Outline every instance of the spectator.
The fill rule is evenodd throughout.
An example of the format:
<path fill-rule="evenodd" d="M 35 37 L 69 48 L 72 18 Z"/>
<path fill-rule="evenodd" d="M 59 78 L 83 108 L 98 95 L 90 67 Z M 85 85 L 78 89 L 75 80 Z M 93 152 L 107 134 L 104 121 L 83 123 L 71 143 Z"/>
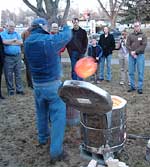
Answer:
<path fill-rule="evenodd" d="M 129 88 L 128 92 L 131 92 L 136 90 L 135 81 L 135 72 L 137 66 L 138 79 L 137 90 L 137 92 L 140 94 L 144 93 L 143 92 L 143 86 L 144 76 L 145 58 L 144 53 L 147 43 L 147 38 L 145 34 L 141 31 L 141 23 L 138 21 L 137 20 L 134 24 L 134 32 L 130 33 L 127 39 L 127 43 L 126 45 L 129 51 L 129 72 L 130 84 L 130 90 Z"/>
<path fill-rule="evenodd" d="M 100 81 L 103 81 L 104 79 L 104 71 L 105 61 L 106 59 L 107 67 L 107 72 L 106 79 L 108 82 L 111 81 L 112 76 L 111 71 L 111 66 L 112 52 L 115 48 L 115 41 L 113 35 L 109 33 L 109 29 L 106 25 L 104 28 L 104 34 L 101 35 L 100 38 L 99 42 L 97 43 L 102 47 L 103 51 L 103 55 L 101 59 L 100 66 Z"/>
<path fill-rule="evenodd" d="M 28 63 L 26 59 L 25 52 L 24 54 L 24 61 L 26 68 L 26 78 L 28 87 L 33 88 L 32 80 L 31 73 L 30 72 Z M 21 36 L 23 40 L 23 42 L 24 42 L 26 38 L 30 35 L 31 28 L 28 28 L 28 29 L 22 32 Z"/>
<path fill-rule="evenodd" d="M 120 40 L 119 43 L 118 50 L 119 48 L 119 57 L 120 73 L 120 85 L 124 85 L 126 81 L 130 86 L 128 71 L 128 55 L 129 57 L 128 49 L 126 48 L 127 32 L 125 29 L 123 32 L 122 30 L 122 35 Z"/>
<path fill-rule="evenodd" d="M 13 73 L 15 77 L 16 93 L 17 94 L 19 94 L 24 95 L 23 86 L 21 76 L 21 46 L 23 43 L 21 37 L 15 30 L 15 26 L 14 22 L 10 21 L 8 24 L 8 27 L 1 33 L 2 41 L 3 39 L 4 49 L 5 58 L 4 61 L 4 70 L 6 81 L 8 93 L 9 96 L 14 95 L 15 87 L 14 89 Z"/>
<path fill-rule="evenodd" d="M 55 34 L 59 32 L 59 28 L 57 23 L 52 23 L 51 28 L 50 34 L 51 32 L 51 34 Z"/>
<path fill-rule="evenodd" d="M 25 52 L 30 69 L 33 80 L 34 94 L 36 109 L 37 118 L 38 140 L 41 145 L 46 144 L 49 138 L 51 142 L 50 147 L 50 153 L 51 163 L 54 163 L 65 158 L 64 154 L 63 143 L 66 121 L 66 108 L 65 104 L 59 96 L 58 94 L 58 90 L 61 85 L 61 66 L 60 59 L 58 55 L 59 50 L 65 46 L 71 39 L 72 35 L 71 31 L 68 26 L 64 26 L 62 32 L 52 35 L 47 32 L 47 26 L 48 22 L 43 18 L 36 18 L 32 23 L 32 28 L 30 36 L 25 40 Z M 49 116 L 51 123 L 51 128 L 49 131 Z"/>
<path fill-rule="evenodd" d="M 92 37 L 91 41 L 88 47 L 88 56 L 89 56 L 93 57 L 98 64 L 99 65 L 101 57 L 102 57 L 102 52 L 103 54 L 102 48 L 97 43 L 96 37 Z M 97 82 L 98 76 L 97 77 L 98 69 L 95 74 L 93 74 L 95 75 L 91 77 L 92 81 L 93 82 Z"/>
<path fill-rule="evenodd" d="M 3 70 L 4 56 L 4 51 L 1 35 L 0 38 L 0 99 L 5 99 L 2 95 L 1 85 L 2 83 L 2 76 Z"/>
<path fill-rule="evenodd" d="M 59 33 L 59 28 L 57 23 L 52 23 L 51 28 L 50 34 L 54 34 Z M 63 48 L 61 48 L 60 52 L 59 50 L 59 54 L 61 57 L 61 53 L 65 51 L 65 47 Z"/>
<path fill-rule="evenodd" d="M 72 32 L 73 34 L 72 40 L 67 44 L 67 47 L 66 45 L 68 51 L 71 62 L 71 66 L 72 70 L 71 75 L 73 80 L 81 80 L 83 79 L 79 78 L 74 70 L 75 65 L 78 60 L 83 57 L 84 57 L 84 55 L 86 51 L 88 43 L 88 40 L 86 31 L 82 29 L 79 25 L 79 19 L 77 18 L 75 18 L 72 20 L 73 26 Z"/>

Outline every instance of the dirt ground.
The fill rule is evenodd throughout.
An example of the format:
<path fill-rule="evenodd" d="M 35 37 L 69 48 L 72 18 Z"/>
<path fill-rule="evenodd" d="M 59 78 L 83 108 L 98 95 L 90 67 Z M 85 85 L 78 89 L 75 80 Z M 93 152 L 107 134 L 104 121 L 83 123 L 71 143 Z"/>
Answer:
<path fill-rule="evenodd" d="M 0 103 L 0 167 L 46 167 L 50 166 L 49 155 L 49 146 L 39 147 L 36 139 L 37 135 L 35 125 L 35 120 L 34 101 L 32 91 L 26 87 L 25 92 L 26 92 L 25 96 L 17 95 L 10 97 L 6 97 L 6 100 L 1 100 Z M 113 82 L 108 83 L 105 81 L 97 85 L 98 86 L 107 91 L 112 95 L 117 95 L 122 97 L 127 100 L 127 134 L 133 134 L 150 136 L 150 71 L 150 67 L 147 67 L 146 70 L 145 83 L 143 93 L 142 95 L 137 94 L 137 92 L 127 93 L 128 86 L 120 86 L 118 82 L 118 73 L 117 69 L 113 70 L 113 75 L 115 76 L 112 81 Z M 81 140 L 80 139 L 80 135 L 79 126 L 72 127 L 67 127 L 65 135 L 64 146 L 68 154 L 69 161 L 63 162 L 59 162 L 53 166 L 60 167 L 77 167 L 86 166 L 89 161 L 80 157 L 80 152 L 79 148 Z M 141 139 L 127 139 L 127 140 L 124 146 L 124 151 L 120 153 L 120 159 L 131 167 L 149 167 L 150 165 L 145 159 L 145 151 L 147 140 Z M 4 84 L 3 86 L 3 91 L 6 96 L 6 88 Z"/>

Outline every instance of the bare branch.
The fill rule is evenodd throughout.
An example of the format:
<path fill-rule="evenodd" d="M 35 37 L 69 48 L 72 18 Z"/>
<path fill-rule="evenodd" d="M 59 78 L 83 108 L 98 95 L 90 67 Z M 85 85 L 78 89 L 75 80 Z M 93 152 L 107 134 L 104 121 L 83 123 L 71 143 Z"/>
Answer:
<path fill-rule="evenodd" d="M 64 21 L 67 17 L 69 12 L 70 6 L 70 0 L 67 0 L 67 2 L 64 13 L 63 18 Z"/>
<path fill-rule="evenodd" d="M 27 0 L 23 0 L 23 1 L 31 10 L 35 12 L 38 16 L 47 18 L 47 16 L 44 10 L 40 11 L 37 9 L 39 8 L 37 8 L 33 5 Z"/>
<path fill-rule="evenodd" d="M 105 8 L 100 0 L 97 0 L 99 3 L 102 9 L 106 14 L 110 19 L 110 14 L 108 12 Z"/>

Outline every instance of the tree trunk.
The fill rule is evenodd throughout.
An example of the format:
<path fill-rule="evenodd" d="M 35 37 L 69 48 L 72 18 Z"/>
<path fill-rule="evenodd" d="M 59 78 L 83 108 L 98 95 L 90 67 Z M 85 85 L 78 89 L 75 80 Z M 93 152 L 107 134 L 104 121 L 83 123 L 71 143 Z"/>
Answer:
<path fill-rule="evenodd" d="M 115 27 L 117 17 L 119 12 L 121 8 L 125 2 L 125 0 L 119 1 L 120 0 L 116 0 L 112 1 L 114 0 L 109 0 L 109 5 L 110 11 L 104 7 L 104 6 L 101 0 L 97 0 L 99 4 L 103 11 L 103 13 L 104 11 L 110 21 L 112 29 L 113 28 Z"/>
<path fill-rule="evenodd" d="M 116 24 L 116 17 L 114 17 L 110 19 L 111 24 L 111 28 L 115 28 Z"/>
<path fill-rule="evenodd" d="M 33 11 L 37 14 L 37 16 L 46 18 L 46 20 L 47 18 L 50 24 L 53 22 L 59 23 L 61 22 L 61 23 L 65 20 L 66 20 L 67 17 L 69 12 L 70 4 L 70 0 L 66 0 L 66 5 L 63 16 L 59 17 L 57 16 L 61 16 L 59 14 L 59 6 L 58 8 L 60 0 L 36 0 L 37 5 L 35 6 L 30 3 L 29 0 L 23 0 L 24 3 Z M 45 9 L 43 8 L 43 4 L 45 5 Z M 60 20 L 61 18 L 61 21 Z"/>

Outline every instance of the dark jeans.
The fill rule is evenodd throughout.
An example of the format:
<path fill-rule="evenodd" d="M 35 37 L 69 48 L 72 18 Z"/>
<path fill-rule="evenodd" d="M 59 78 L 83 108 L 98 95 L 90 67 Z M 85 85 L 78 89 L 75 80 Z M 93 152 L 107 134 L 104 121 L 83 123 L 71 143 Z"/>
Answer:
<path fill-rule="evenodd" d="M 8 93 L 8 95 L 13 92 L 13 94 L 15 89 L 14 86 L 14 82 L 13 78 L 15 77 L 16 92 L 22 92 L 23 90 L 23 86 L 21 76 L 21 57 L 20 55 L 16 56 L 7 56 L 6 54 L 4 62 L 4 70 L 6 81 Z"/>
<path fill-rule="evenodd" d="M 71 69 L 72 67 L 71 72 L 71 76 L 73 80 L 84 80 L 82 78 L 78 77 L 74 69 L 75 67 L 76 62 L 81 58 L 85 56 L 84 55 L 79 53 L 78 51 L 71 51 L 69 55 L 70 56 L 71 64 Z"/>

